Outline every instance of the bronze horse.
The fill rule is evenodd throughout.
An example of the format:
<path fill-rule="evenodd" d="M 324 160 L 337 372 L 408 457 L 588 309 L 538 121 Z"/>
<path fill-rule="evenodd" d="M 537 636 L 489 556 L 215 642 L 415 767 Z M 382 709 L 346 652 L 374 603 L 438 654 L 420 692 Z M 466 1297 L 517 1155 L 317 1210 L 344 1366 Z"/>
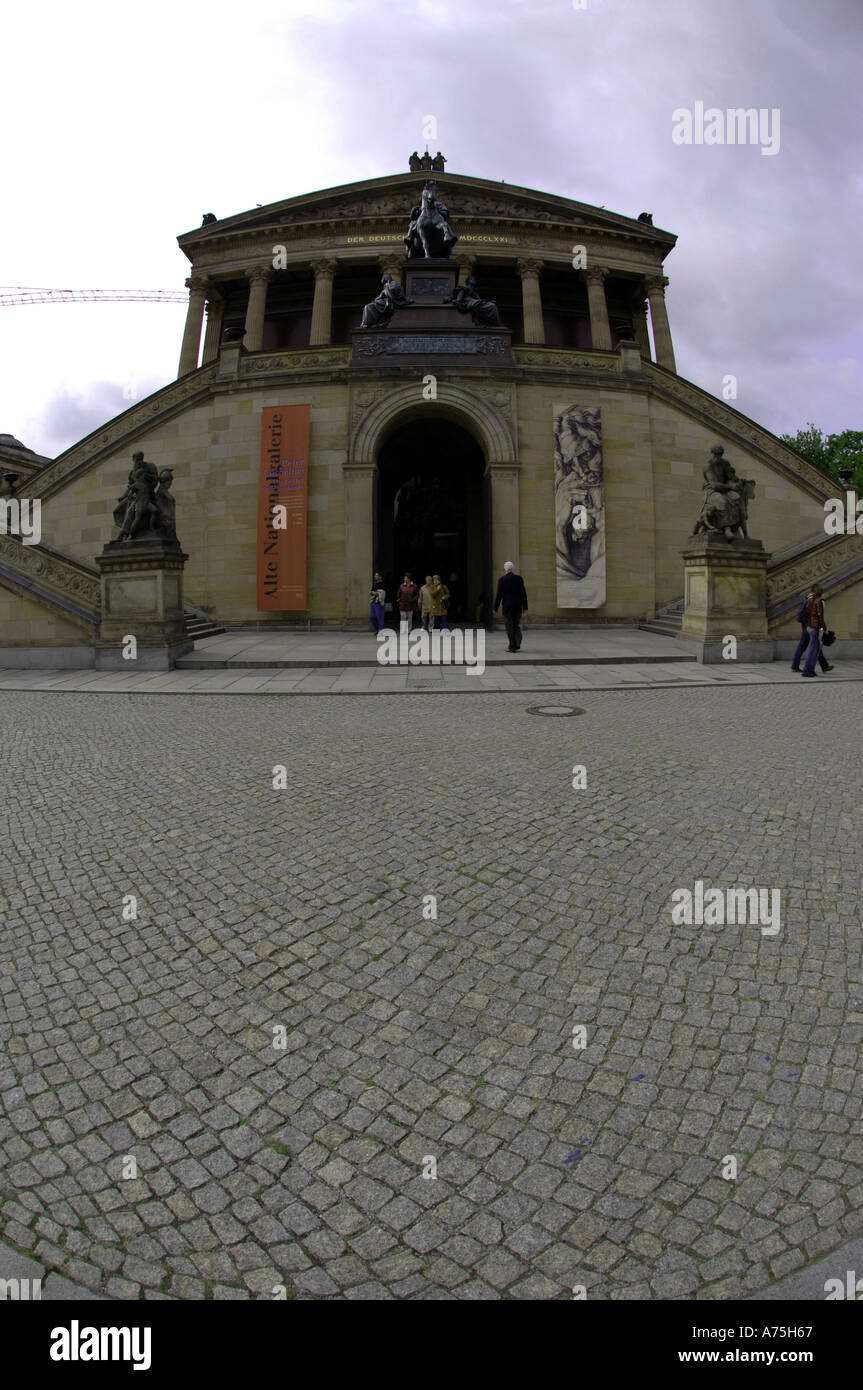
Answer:
<path fill-rule="evenodd" d="M 437 201 L 437 182 L 429 179 L 423 187 L 420 207 L 412 210 L 412 220 L 405 241 L 408 257 L 448 258 L 458 238 L 450 226 L 448 209 Z"/>

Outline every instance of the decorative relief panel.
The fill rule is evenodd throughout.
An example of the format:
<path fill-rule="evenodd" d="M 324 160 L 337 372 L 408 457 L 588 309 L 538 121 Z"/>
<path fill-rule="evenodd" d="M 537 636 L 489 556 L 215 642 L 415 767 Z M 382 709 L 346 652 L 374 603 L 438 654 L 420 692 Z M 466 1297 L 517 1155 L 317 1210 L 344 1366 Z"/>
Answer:
<path fill-rule="evenodd" d="M 533 350 L 515 346 L 513 353 L 516 364 L 520 366 L 533 366 L 567 370 L 583 370 L 607 372 L 618 374 L 620 369 L 618 356 L 579 353 L 575 351 L 549 349 Z"/>
<path fill-rule="evenodd" d="M 792 595 L 802 595 L 813 582 L 842 574 L 863 559 L 863 536 L 851 536 L 827 538 L 817 550 L 779 567 L 772 573 L 768 570 L 767 587 L 767 607 L 776 606 Z"/>
<path fill-rule="evenodd" d="M 376 357 L 396 355 L 451 355 L 462 354 L 510 357 L 509 337 L 497 337 L 490 334 L 461 334 L 403 333 L 371 334 L 354 336 L 355 355 L 359 357 Z"/>
<path fill-rule="evenodd" d="M 100 583 L 98 575 L 90 575 L 74 561 L 64 559 L 48 552 L 40 546 L 26 546 L 16 537 L 0 533 L 0 559 L 7 568 L 25 578 L 38 581 L 41 586 L 74 603 L 80 608 L 90 609 L 94 617 L 98 614 L 100 603 Z"/>
<path fill-rule="evenodd" d="M 604 473 L 600 410 L 577 405 L 554 409 L 554 477 L 557 607 L 562 608 L 596 608 L 606 604 L 606 587 Z"/>

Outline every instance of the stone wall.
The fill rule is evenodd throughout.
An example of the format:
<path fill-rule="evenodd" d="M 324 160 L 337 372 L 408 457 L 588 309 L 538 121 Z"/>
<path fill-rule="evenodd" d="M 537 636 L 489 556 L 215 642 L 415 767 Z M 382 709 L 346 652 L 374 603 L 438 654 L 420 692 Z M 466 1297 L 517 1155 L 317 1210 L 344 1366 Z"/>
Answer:
<path fill-rule="evenodd" d="M 616 377 L 539 373 L 513 382 L 453 372 L 451 377 L 504 413 L 518 441 L 519 554 L 513 555 L 526 579 L 532 621 L 579 623 L 634 622 L 683 595 L 682 552 L 702 500 L 702 471 L 712 443 L 721 442 L 739 475 L 755 478 L 758 489 L 751 509 L 752 533 L 771 553 L 814 535 L 823 523 L 823 507 L 810 486 L 796 482 L 733 435 L 657 394 L 639 373 L 624 384 Z M 346 613 L 345 551 L 348 525 L 371 555 L 371 515 L 346 517 L 344 464 L 348 456 L 349 396 L 355 401 L 353 430 L 362 422 L 364 388 L 371 402 L 406 382 L 369 375 L 369 380 L 256 383 L 223 389 L 126 440 L 46 501 L 41 519 L 46 543 L 90 563 L 112 533 L 111 512 L 125 486 L 133 449 L 139 446 L 157 466 L 174 468 L 178 534 L 189 559 L 184 576 L 186 600 L 228 624 L 284 622 L 282 615 L 258 612 L 256 605 L 256 534 L 261 408 L 307 401 L 311 406 L 309 497 L 309 585 L 311 618 L 324 624 L 341 625 Z M 605 470 L 607 603 L 600 609 L 557 609 L 554 555 L 553 420 L 555 412 L 572 403 L 600 409 Z"/>

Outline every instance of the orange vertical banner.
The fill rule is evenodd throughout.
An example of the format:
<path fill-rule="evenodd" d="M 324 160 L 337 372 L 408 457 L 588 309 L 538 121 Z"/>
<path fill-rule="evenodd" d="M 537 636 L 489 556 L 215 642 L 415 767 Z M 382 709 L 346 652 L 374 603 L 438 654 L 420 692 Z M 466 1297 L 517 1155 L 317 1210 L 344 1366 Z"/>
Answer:
<path fill-rule="evenodd" d="M 257 575 L 257 606 L 259 610 L 307 610 L 307 550 L 308 460 L 310 421 L 310 405 L 302 404 L 263 408 L 258 517 Z"/>

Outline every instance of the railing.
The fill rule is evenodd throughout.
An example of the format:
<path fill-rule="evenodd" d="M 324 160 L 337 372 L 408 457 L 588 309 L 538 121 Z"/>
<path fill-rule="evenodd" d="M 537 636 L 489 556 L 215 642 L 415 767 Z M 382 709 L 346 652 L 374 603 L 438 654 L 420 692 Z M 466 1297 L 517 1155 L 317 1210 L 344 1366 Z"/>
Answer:
<path fill-rule="evenodd" d="M 767 587 L 767 612 L 770 623 L 780 621 L 799 601 L 813 583 L 819 582 L 827 595 L 831 589 L 835 592 L 857 581 L 863 571 L 863 536 L 855 535 L 828 536 L 824 534 L 805 543 L 805 548 L 780 557 L 768 566 Z"/>
<path fill-rule="evenodd" d="M 162 388 L 97 429 L 27 479 L 28 492 L 44 501 L 71 481 L 127 441 L 132 444 L 148 429 L 159 424 L 195 399 L 208 395 L 219 362 L 213 361 Z"/>
<path fill-rule="evenodd" d="M 0 533 L 0 572 L 5 578 L 44 602 L 61 609 L 63 613 L 87 627 L 94 629 L 100 619 L 100 580 L 96 568 L 43 544 L 29 546 L 13 535 Z"/>

